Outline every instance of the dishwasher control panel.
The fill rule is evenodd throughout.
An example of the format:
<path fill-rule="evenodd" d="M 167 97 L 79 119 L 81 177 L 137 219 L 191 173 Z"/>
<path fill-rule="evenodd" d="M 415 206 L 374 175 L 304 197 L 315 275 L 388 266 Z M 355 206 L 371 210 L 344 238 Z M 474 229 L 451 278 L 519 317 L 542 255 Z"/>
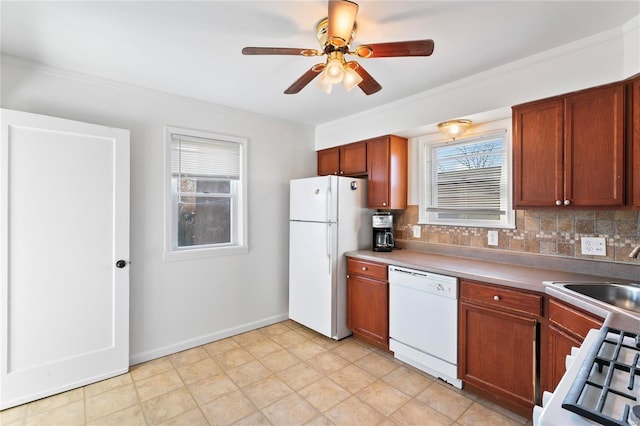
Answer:
<path fill-rule="evenodd" d="M 389 281 L 390 285 L 394 285 L 406 287 L 418 291 L 425 292 L 453 299 L 457 299 L 458 293 L 458 278 L 402 267 L 391 265 L 389 267 Z"/>

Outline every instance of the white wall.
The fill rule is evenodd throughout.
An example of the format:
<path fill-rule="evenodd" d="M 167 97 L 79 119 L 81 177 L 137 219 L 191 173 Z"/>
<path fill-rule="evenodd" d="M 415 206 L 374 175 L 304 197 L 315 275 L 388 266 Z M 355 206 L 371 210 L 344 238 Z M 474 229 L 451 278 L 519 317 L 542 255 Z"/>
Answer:
<path fill-rule="evenodd" d="M 435 128 L 435 124 L 449 119 L 477 117 L 481 120 L 484 113 L 504 109 L 516 104 L 624 79 L 640 71 L 640 35 L 638 27 L 640 17 L 636 17 L 622 27 L 601 33 L 450 84 L 433 89 L 385 106 L 356 114 L 316 127 L 316 150 L 386 134 L 395 134 L 405 136 L 415 136 L 428 133 Z M 490 114 L 488 121 L 499 117 Z"/>
<path fill-rule="evenodd" d="M 133 364 L 288 318 L 288 183 L 290 179 L 315 175 L 315 153 L 312 127 L 195 101 L 35 66 L 3 56 L 1 71 L 1 107 L 128 129 L 131 133 L 131 257 L 130 280 L 131 294 L 130 359 Z M 248 254 L 179 261 L 163 262 L 164 125 L 179 126 L 248 138 L 249 243 L 250 249 Z"/>

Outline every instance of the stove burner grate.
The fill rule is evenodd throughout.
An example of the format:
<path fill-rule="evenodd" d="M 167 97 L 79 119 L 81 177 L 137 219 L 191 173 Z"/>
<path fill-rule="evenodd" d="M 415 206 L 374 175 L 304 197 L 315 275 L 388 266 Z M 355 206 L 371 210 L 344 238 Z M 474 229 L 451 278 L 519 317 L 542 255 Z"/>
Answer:
<path fill-rule="evenodd" d="M 601 331 L 595 344 L 590 349 L 588 354 L 563 402 L 562 407 L 605 426 L 629 426 L 628 419 L 632 406 L 638 405 L 638 387 L 636 383 L 636 375 L 640 375 L 640 369 L 638 362 L 640 355 L 639 335 L 624 331 L 605 327 Z M 614 404 L 617 408 L 611 412 Z"/>

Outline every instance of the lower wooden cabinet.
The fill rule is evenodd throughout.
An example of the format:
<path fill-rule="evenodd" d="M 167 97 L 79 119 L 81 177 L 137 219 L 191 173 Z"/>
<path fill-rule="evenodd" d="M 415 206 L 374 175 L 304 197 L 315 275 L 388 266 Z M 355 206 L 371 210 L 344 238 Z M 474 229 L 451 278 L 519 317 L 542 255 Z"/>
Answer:
<path fill-rule="evenodd" d="M 549 303 L 548 348 L 548 374 L 547 391 L 553 391 L 562 377 L 565 371 L 565 364 L 566 356 L 571 353 L 571 348 L 580 346 L 589 330 L 594 328 L 599 329 L 603 323 L 602 319 L 591 314 L 587 313 L 556 299 L 550 298 Z"/>
<path fill-rule="evenodd" d="M 460 280 L 460 289 L 458 371 L 459 377 L 469 389 L 522 414 L 530 415 L 531 411 L 538 400 L 539 391 L 537 383 L 539 375 L 538 365 L 540 345 L 540 327 L 543 311 L 543 295 L 467 280 Z"/>
<path fill-rule="evenodd" d="M 355 337 L 383 349 L 388 350 L 389 335 L 388 326 L 388 296 L 387 265 L 357 259 L 347 258 L 347 327 L 352 330 Z"/>

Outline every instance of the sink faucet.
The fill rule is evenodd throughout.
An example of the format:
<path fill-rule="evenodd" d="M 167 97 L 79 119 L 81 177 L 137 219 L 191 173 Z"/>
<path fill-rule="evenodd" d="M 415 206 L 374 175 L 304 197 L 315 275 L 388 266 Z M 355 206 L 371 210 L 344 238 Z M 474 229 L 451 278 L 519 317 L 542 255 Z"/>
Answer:
<path fill-rule="evenodd" d="M 628 256 L 631 258 L 637 258 L 640 253 L 640 244 L 638 245 L 636 245 L 629 254 Z"/>

